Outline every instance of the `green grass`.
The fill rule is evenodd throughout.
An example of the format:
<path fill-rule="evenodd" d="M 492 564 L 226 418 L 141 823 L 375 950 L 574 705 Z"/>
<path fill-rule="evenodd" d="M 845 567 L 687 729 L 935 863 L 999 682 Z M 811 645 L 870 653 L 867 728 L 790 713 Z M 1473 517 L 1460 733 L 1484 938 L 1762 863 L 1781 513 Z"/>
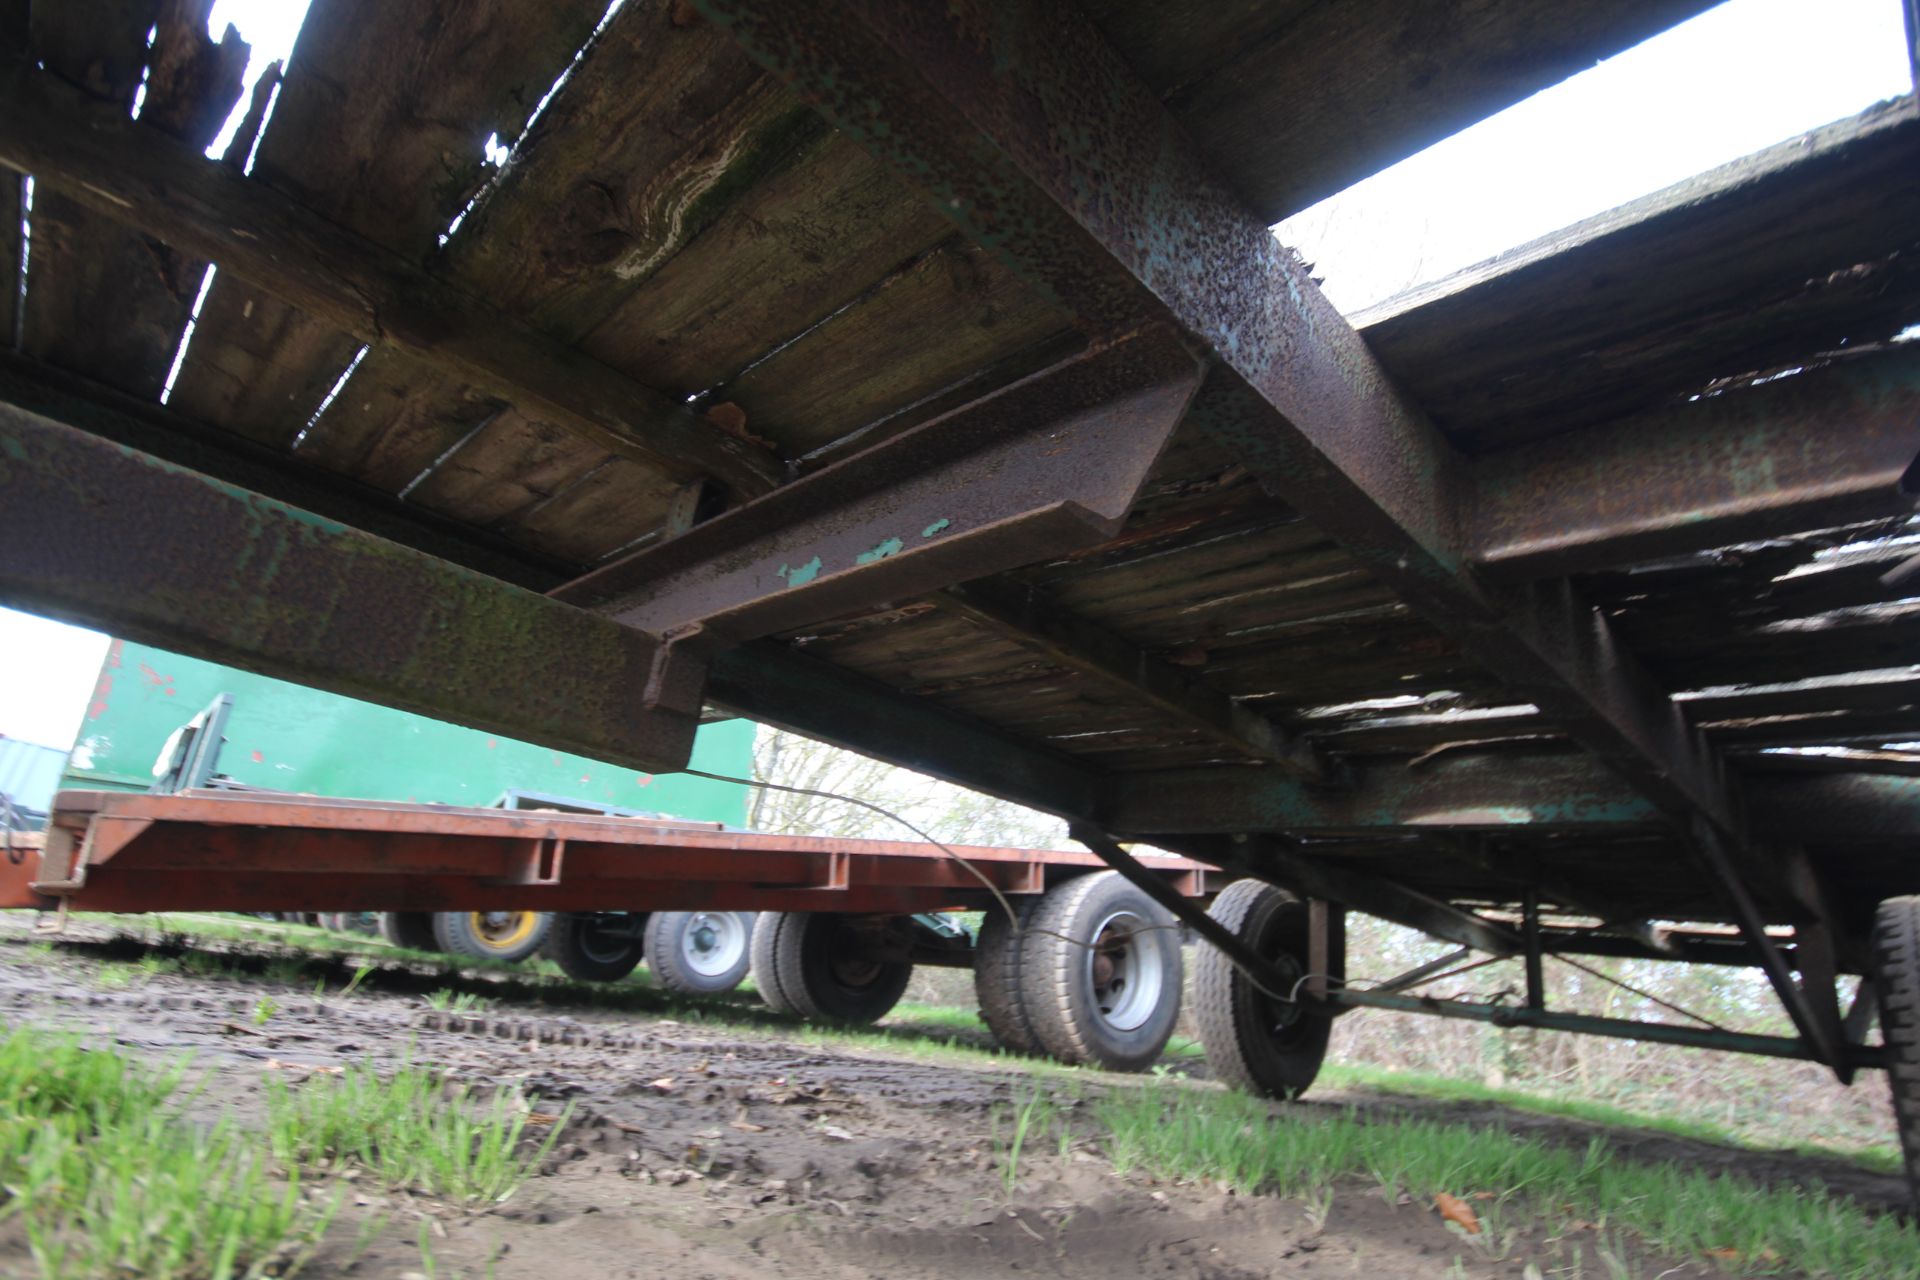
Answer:
<path fill-rule="evenodd" d="M 565 1122 L 565 1113 L 549 1120 L 545 1139 L 529 1151 L 522 1144 L 530 1109 L 519 1093 L 501 1089 L 488 1104 L 479 1103 L 466 1085 L 446 1087 L 431 1073 L 408 1065 L 384 1080 L 368 1067 L 356 1066 L 337 1076 L 317 1076 L 296 1089 L 276 1078 L 268 1081 L 269 1138 L 274 1155 L 284 1166 L 333 1170 L 354 1166 L 367 1170 L 386 1185 L 471 1204 L 504 1200 L 547 1153 Z"/>
<path fill-rule="evenodd" d="M 1539 1114 L 1557 1116 L 1608 1127 L 1649 1129 L 1696 1141 L 1751 1148 L 1762 1145 L 1727 1128 L 1655 1111 L 1630 1109 L 1586 1099 L 1492 1087 L 1472 1080 L 1423 1073 L 1394 1071 L 1362 1064 L 1329 1064 L 1322 1069 L 1315 1088 L 1351 1088 L 1379 1094 L 1394 1094 L 1445 1101 L 1485 1103 Z M 1788 1149 L 1804 1155 L 1847 1160 L 1881 1173 L 1900 1175 L 1905 1167 L 1898 1148 L 1891 1142 L 1870 1147 L 1843 1147 L 1799 1142 Z"/>
<path fill-rule="evenodd" d="M 223 1121 L 207 1126 L 185 1118 L 187 1062 L 153 1068 L 111 1051 L 84 1048 L 74 1037 L 20 1027 L 0 1037 L 0 1226 L 15 1226 L 40 1280 L 224 1280 L 296 1273 L 327 1234 L 340 1203 L 339 1194 L 311 1193 L 312 1182 L 353 1168 L 388 1186 L 476 1206 L 504 1200 L 550 1150 L 568 1114 L 534 1118 L 519 1094 L 502 1090 L 483 1103 L 464 1086 L 446 1086 L 426 1071 L 408 1067 L 384 1079 L 362 1066 L 293 1088 L 270 1076 L 266 1131 L 249 1130 Z M 545 1129 L 540 1142 L 523 1140 Z"/>
<path fill-rule="evenodd" d="M 1402 1192 L 1422 1201 L 1442 1190 L 1457 1195 L 1492 1192 L 1489 1218 L 1527 1216 L 1551 1224 L 1579 1218 L 1631 1233 L 1653 1249 L 1687 1255 L 1731 1247 L 1748 1266 L 1774 1265 L 1847 1280 L 1915 1280 L 1920 1277 L 1920 1243 L 1912 1230 L 1890 1217 L 1876 1217 L 1820 1188 L 1767 1188 L 1744 1179 L 1631 1161 L 1596 1140 L 1583 1151 L 1516 1135 L 1498 1137 L 1481 1128 L 1416 1119 L 1384 1121 L 1290 1110 L 1245 1095 L 1161 1084 L 1109 1094 L 1095 1103 L 1094 1114 L 1109 1130 L 1108 1154 L 1119 1172 L 1140 1168 L 1159 1175 L 1213 1181 L 1251 1192 L 1309 1196 L 1343 1180 L 1367 1178 L 1392 1201 Z"/>
<path fill-rule="evenodd" d="M 115 1053 L 82 1049 L 76 1040 L 21 1028 L 0 1040 L 0 1219 L 18 1221 L 39 1274 L 46 1279 L 133 1276 L 198 1280 L 262 1274 L 270 1266 L 284 1276 L 297 1270 L 304 1251 L 326 1231 L 334 1208 L 305 1199 L 298 1174 L 274 1177 L 256 1142 L 224 1122 L 205 1130 L 184 1122 L 176 1112 L 184 1066 L 158 1070 L 142 1067 Z"/>
<path fill-rule="evenodd" d="M 1016 1195 L 1022 1156 L 1029 1146 L 1053 1134 L 1059 1122 L 1059 1114 L 1049 1093 L 1036 1082 L 1030 1082 L 1024 1091 L 1017 1086 L 1012 1107 L 996 1107 L 991 1116 L 994 1146 L 999 1162 L 1003 1189 L 1009 1201 Z"/>

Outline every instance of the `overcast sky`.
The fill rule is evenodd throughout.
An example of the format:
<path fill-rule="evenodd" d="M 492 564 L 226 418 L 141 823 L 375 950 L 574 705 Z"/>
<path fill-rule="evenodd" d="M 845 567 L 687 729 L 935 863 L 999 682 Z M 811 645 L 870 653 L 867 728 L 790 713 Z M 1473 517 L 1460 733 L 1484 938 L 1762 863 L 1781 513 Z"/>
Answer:
<path fill-rule="evenodd" d="M 1349 312 L 1798 133 L 1847 116 L 1911 88 L 1899 0 L 1732 0 L 1699 18 L 1544 92 L 1369 179 L 1276 229 L 1315 262 L 1333 301 Z M 65 747 L 73 741 L 107 641 L 91 633 L 0 608 L 0 734 Z M 306 6 L 301 0 L 218 0 L 212 12 L 215 37 L 232 20 L 255 48 L 248 80 L 289 51 Z"/>

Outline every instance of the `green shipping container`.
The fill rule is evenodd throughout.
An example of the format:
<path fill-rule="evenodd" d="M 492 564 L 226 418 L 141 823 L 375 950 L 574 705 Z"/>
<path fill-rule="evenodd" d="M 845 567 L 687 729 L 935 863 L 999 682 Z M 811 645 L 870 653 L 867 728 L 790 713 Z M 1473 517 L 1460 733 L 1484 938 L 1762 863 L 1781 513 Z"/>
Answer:
<path fill-rule="evenodd" d="M 223 692 L 234 696 L 218 772 L 251 786 L 333 797 L 486 806 L 507 790 L 529 791 L 695 820 L 744 825 L 747 807 L 746 788 L 682 775 L 652 775 L 123 641 L 112 642 L 61 783 L 68 788 L 145 790 L 167 736 Z M 697 735 L 691 767 L 732 776 L 749 776 L 755 724 L 730 719 L 705 725 Z"/>

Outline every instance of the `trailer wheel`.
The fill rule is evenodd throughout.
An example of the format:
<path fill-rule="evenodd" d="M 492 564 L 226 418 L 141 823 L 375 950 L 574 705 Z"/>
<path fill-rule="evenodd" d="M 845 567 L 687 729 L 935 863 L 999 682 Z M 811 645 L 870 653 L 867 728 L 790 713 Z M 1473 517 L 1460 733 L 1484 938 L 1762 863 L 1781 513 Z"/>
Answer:
<path fill-rule="evenodd" d="M 774 948 L 787 915 L 779 912 L 761 912 L 756 916 L 750 942 L 750 972 L 763 1002 L 775 1013 L 799 1017 L 799 1010 L 786 996 L 780 985 Z"/>
<path fill-rule="evenodd" d="M 566 912 L 554 914 L 542 951 L 569 977 L 579 981 L 614 982 L 626 977 L 639 965 L 643 955 L 643 934 L 648 917 L 643 913 Z"/>
<path fill-rule="evenodd" d="M 1195 1021 L 1211 1072 L 1225 1084 L 1262 1095 L 1293 1098 L 1312 1084 L 1325 1056 L 1332 1020 L 1297 1003 L 1276 999 L 1262 991 L 1216 947 L 1202 944 L 1197 957 L 1193 997 Z M 1209 914 L 1286 971 L 1305 976 L 1309 939 L 1309 906 L 1289 893 L 1256 880 L 1240 880 L 1219 895 Z"/>
<path fill-rule="evenodd" d="M 497 912 L 435 912 L 433 919 L 434 936 L 441 949 L 452 955 L 491 959 L 512 963 L 525 959 L 540 949 L 551 926 L 551 913 L 524 911 L 501 911 Z"/>
<path fill-rule="evenodd" d="M 1019 964 L 1025 1007 L 1038 1046 L 1060 1061 L 1071 1064 L 1091 1064 L 1118 1071 L 1142 1071 L 1156 1061 L 1172 1033 L 1179 1014 L 1183 968 L 1178 932 L 1171 914 L 1113 871 L 1081 876 L 1047 891 L 1029 921 Z"/>
<path fill-rule="evenodd" d="M 1920 1199 L 1920 897 L 1909 896 L 1882 901 L 1876 912 L 1872 937 L 1872 951 L 1883 1041 L 1887 1051 L 1886 1065 L 1894 1111 L 1909 1181 L 1916 1199 Z"/>
<path fill-rule="evenodd" d="M 442 950 L 435 936 L 433 914 L 428 912 L 383 912 L 379 918 L 379 935 L 391 945 L 417 951 L 438 952 Z"/>
<path fill-rule="evenodd" d="M 1039 1050 L 1022 988 L 1020 959 L 1026 936 L 1025 931 L 1041 898 L 1037 894 L 1012 898 L 1013 920 L 996 904 L 988 908 L 976 942 L 974 961 L 974 985 L 981 1016 L 999 1045 L 1016 1052 L 1031 1053 Z"/>
<path fill-rule="evenodd" d="M 693 995 L 713 995 L 733 990 L 746 978 L 751 962 L 751 941 L 756 917 L 746 912 L 663 912 L 653 914 L 645 930 L 645 956 L 655 984 L 669 991 Z"/>
<path fill-rule="evenodd" d="M 818 1021 L 865 1024 L 879 1020 L 897 1004 L 912 977 L 912 963 L 875 957 L 854 918 L 831 913 L 768 913 L 760 915 L 753 932 L 754 979 L 770 1007 Z"/>

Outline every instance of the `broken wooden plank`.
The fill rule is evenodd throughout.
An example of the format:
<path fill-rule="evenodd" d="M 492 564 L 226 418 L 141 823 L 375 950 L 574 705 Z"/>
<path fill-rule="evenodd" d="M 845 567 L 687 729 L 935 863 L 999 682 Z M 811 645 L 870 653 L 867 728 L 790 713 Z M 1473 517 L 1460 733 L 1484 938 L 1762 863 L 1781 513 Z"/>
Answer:
<path fill-rule="evenodd" d="M 1353 319 L 1383 364 L 1453 440 L 1471 452 L 1560 432 L 1712 388 L 1716 380 L 1765 373 L 1839 347 L 1884 341 L 1920 311 L 1920 116 L 1912 94 L 1706 173 L 1368 309 Z"/>
<path fill-rule="evenodd" d="M 708 474 L 740 494 L 762 493 L 776 484 L 779 469 L 764 453 L 696 420 L 688 409 L 462 294 L 417 267 L 260 185 L 206 161 L 190 150 L 93 104 L 38 70 L 15 65 L 3 79 L 0 160 L 13 168 L 63 179 L 94 208 L 141 224 L 168 242 L 210 257 L 316 317 L 368 343 L 389 345 L 414 354 L 531 413 L 575 429 L 610 451 L 641 460 L 682 478 Z"/>
<path fill-rule="evenodd" d="M 422 0 L 403 4 L 374 0 L 315 0 L 307 13 L 258 151 L 253 176 L 307 208 L 417 262 L 425 259 L 448 223 L 490 177 L 481 146 L 491 131 L 510 141 L 589 35 L 605 6 L 598 0 L 573 0 L 530 6 L 499 0 Z M 228 275 L 215 279 L 169 402 L 194 418 L 283 444 L 303 430 L 362 344 L 357 338 L 245 280 Z"/>
<path fill-rule="evenodd" d="M 23 349 L 39 359 L 143 396 L 157 395 L 165 380 L 207 266 L 204 259 L 186 254 L 75 202 L 51 182 L 37 193 L 35 253 L 23 331 Z M 212 0 L 77 0 L 35 10 L 34 48 L 54 71 L 95 91 L 104 101 L 131 106 L 138 93 L 142 123 L 198 149 L 212 141 L 238 97 L 249 48 L 231 25 L 217 45 L 206 34 Z"/>
<path fill-rule="evenodd" d="M 1222 175 L 1268 223 L 1280 220 L 1708 8 L 1713 0 L 1595 0 L 1547 5 L 1457 0 L 1411 5 L 1395 0 L 1346 0 L 1339 4 L 1303 6 L 1297 13 L 1269 10 L 1272 29 L 1249 43 L 1218 46 L 1228 59 L 1164 90 L 1166 103 Z M 1165 30 L 1165 7 L 1153 5 L 1155 38 Z"/>

